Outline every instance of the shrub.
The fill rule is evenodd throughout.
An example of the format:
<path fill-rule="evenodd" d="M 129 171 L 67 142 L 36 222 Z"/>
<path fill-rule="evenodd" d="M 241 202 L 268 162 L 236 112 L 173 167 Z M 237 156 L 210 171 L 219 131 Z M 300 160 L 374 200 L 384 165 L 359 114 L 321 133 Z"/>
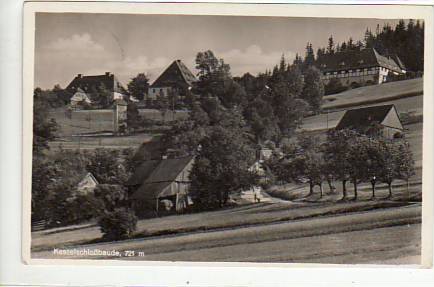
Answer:
<path fill-rule="evenodd" d="M 132 210 L 125 208 L 119 208 L 109 212 L 105 212 L 103 216 L 100 219 L 98 223 L 103 234 L 103 238 L 109 240 L 118 240 L 123 239 L 130 238 L 136 229 L 137 222 L 137 218 Z"/>
<path fill-rule="evenodd" d="M 357 88 L 362 87 L 362 84 L 361 84 L 357 82 L 352 82 L 350 86 L 353 90 L 354 89 Z"/>
<path fill-rule="evenodd" d="M 345 86 L 344 86 L 339 79 L 335 78 L 332 78 L 324 87 L 325 91 L 325 95 L 328 95 L 340 93 L 347 90 L 349 88 Z"/>
<path fill-rule="evenodd" d="M 401 139 L 405 137 L 404 133 L 400 132 L 396 132 L 395 134 L 394 132 L 393 138 L 397 139 Z"/>

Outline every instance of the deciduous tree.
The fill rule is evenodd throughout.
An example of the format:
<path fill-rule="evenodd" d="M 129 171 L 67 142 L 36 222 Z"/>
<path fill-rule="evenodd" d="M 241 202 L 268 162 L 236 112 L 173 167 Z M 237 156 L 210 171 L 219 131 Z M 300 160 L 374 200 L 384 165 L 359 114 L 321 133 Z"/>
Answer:
<path fill-rule="evenodd" d="M 128 84 L 127 87 L 129 94 L 138 100 L 142 101 L 143 100 L 145 95 L 147 94 L 149 86 L 149 80 L 145 73 L 139 73 L 133 78 L 131 80 Z"/>

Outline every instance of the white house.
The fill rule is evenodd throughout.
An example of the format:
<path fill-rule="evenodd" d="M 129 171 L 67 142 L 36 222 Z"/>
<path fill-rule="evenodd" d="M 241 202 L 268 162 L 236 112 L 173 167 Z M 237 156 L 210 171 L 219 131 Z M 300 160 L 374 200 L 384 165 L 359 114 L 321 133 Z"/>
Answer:
<path fill-rule="evenodd" d="M 392 75 L 401 75 L 406 73 L 406 69 L 405 67 L 397 55 L 385 56 L 381 55 L 373 48 L 368 48 L 360 51 L 349 51 L 339 52 L 329 55 L 324 55 L 317 60 L 317 67 L 321 70 L 324 83 L 326 84 L 332 79 L 338 79 L 342 85 L 347 86 L 355 84 L 366 84 L 364 83 L 380 84 L 387 81 L 388 77 Z"/>

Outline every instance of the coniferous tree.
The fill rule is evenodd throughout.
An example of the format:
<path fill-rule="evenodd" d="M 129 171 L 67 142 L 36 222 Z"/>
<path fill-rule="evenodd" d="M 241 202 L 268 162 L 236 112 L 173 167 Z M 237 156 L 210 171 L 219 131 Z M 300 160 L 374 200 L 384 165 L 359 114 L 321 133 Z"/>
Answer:
<path fill-rule="evenodd" d="M 334 54 L 335 50 L 335 46 L 333 38 L 333 36 L 331 35 L 328 40 L 327 50 L 327 54 L 332 55 L 330 54 Z"/>

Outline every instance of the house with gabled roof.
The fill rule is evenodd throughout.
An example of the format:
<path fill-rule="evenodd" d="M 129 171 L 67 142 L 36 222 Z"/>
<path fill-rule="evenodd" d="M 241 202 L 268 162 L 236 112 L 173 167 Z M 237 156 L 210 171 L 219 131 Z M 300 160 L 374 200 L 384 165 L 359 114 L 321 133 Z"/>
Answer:
<path fill-rule="evenodd" d="M 316 64 L 322 73 L 322 79 L 326 85 L 331 79 L 338 79 L 342 85 L 347 86 L 358 84 L 380 84 L 387 81 L 391 75 L 402 75 L 406 73 L 406 69 L 404 65 L 397 55 L 391 55 L 385 56 L 380 54 L 373 48 L 367 48 L 360 51 L 351 50 L 347 51 L 337 52 L 333 54 L 329 54 L 322 56 L 318 59 Z"/>
<path fill-rule="evenodd" d="M 193 156 L 179 158 L 151 160 L 143 162 L 135 171 L 126 184 L 129 190 L 131 205 L 138 216 L 144 216 L 153 212 L 158 214 L 167 211 L 172 211 L 181 212 L 192 203 L 189 193 L 190 184 L 191 182 L 189 177 L 194 161 Z"/>
<path fill-rule="evenodd" d="M 70 100 L 70 104 L 72 108 L 76 108 L 82 105 L 90 105 L 92 102 L 88 94 L 87 94 L 80 88 L 78 88 L 76 92 L 73 95 Z"/>
<path fill-rule="evenodd" d="M 336 127 L 336 129 L 351 129 L 363 133 L 368 133 L 371 128 L 376 125 L 379 125 L 384 136 L 388 138 L 393 138 L 397 133 L 401 133 L 404 129 L 397 110 L 393 104 L 373 106 L 347 110 Z"/>
<path fill-rule="evenodd" d="M 81 178 L 77 185 L 77 192 L 84 195 L 87 194 L 92 193 L 95 189 L 96 187 L 99 183 L 92 173 L 88 172 Z"/>
<path fill-rule="evenodd" d="M 108 90 L 111 94 L 111 99 L 108 100 L 112 101 L 118 99 L 124 99 L 126 91 L 121 83 L 114 74 L 107 72 L 102 75 L 93 75 L 83 76 L 82 74 L 78 74 L 70 83 L 65 89 L 65 91 L 71 94 L 75 94 L 79 90 L 88 95 L 94 91 L 98 91 L 102 87 Z"/>
<path fill-rule="evenodd" d="M 164 71 L 151 85 L 148 90 L 148 98 L 152 100 L 156 99 L 159 94 L 167 98 L 171 90 L 177 90 L 181 96 L 186 91 L 192 88 L 193 83 L 197 81 L 196 77 L 192 73 L 181 60 L 175 60 L 172 64 L 167 67 Z"/>

